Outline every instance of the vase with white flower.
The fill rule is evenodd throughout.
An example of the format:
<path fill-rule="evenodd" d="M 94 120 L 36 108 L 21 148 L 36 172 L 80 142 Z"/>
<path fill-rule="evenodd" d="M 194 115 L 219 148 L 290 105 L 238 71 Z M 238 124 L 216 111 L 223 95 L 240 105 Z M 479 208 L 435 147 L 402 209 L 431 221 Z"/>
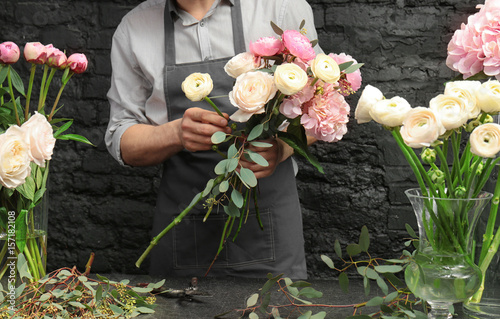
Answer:
<path fill-rule="evenodd" d="M 27 90 L 22 79 L 12 66 L 19 61 L 21 51 L 15 42 L 0 43 L 0 279 L 6 280 L 8 290 L 21 284 L 23 280 L 38 281 L 45 275 L 47 252 L 47 205 L 47 184 L 49 173 L 49 165 L 57 139 L 74 140 L 91 144 L 86 138 L 75 134 L 61 134 L 73 124 L 71 119 L 58 119 L 54 118 L 59 106 L 59 100 L 66 84 L 74 74 L 85 72 L 88 63 L 84 54 L 74 54 L 69 57 L 63 52 L 51 45 L 43 45 L 38 42 L 25 43 L 23 54 L 25 60 L 32 65 Z M 56 72 L 62 73 L 58 94 L 50 106 L 47 100 L 49 89 Z M 32 103 L 32 91 L 35 80 L 37 67 L 43 68 L 39 82 L 40 88 L 37 103 Z"/>
<path fill-rule="evenodd" d="M 308 150 L 308 138 L 329 142 L 339 141 L 347 131 L 350 108 L 344 97 L 355 92 L 361 85 L 360 65 L 349 55 L 315 53 L 314 46 L 317 41 L 310 41 L 303 33 L 303 23 L 298 30 L 282 30 L 272 22 L 271 24 L 278 37 L 270 36 L 261 38 L 249 44 L 250 51 L 238 54 L 228 61 L 224 68 L 228 76 L 235 79 L 234 86 L 227 96 L 209 97 L 213 87 L 210 75 L 195 73 L 188 76 L 182 84 L 183 91 L 190 100 L 208 102 L 218 114 L 222 115 L 214 102 L 216 98 L 227 98 L 236 111 L 230 115 L 232 133 L 218 132 L 212 136 L 213 149 L 221 155 L 221 160 L 214 168 L 215 177 L 207 181 L 205 189 L 194 197 L 190 205 L 184 210 L 160 233 L 156 236 L 136 263 L 139 268 L 144 259 L 163 236 L 182 221 L 198 202 L 203 202 L 206 209 L 205 220 L 209 218 L 212 211 L 220 209 L 225 212 L 225 224 L 215 260 L 228 240 L 236 240 L 249 215 L 250 207 L 254 208 L 259 225 L 263 228 L 258 205 L 258 180 L 253 171 L 245 166 L 243 162 L 266 167 L 270 164 L 258 151 L 287 144 L 298 154 L 303 156 L 321 172 L 323 167 Z"/>
<path fill-rule="evenodd" d="M 477 81 L 455 81 L 446 83 L 444 92 L 431 99 L 428 107 L 413 107 L 401 97 L 386 99 L 381 91 L 372 86 L 367 86 L 360 97 L 355 114 L 358 123 L 365 123 L 372 120 L 382 125 L 390 131 L 414 173 L 419 187 L 406 192 L 416 214 L 420 235 L 417 252 L 406 270 L 407 284 L 414 293 L 431 304 L 433 311 L 428 318 L 449 318 L 448 307 L 453 303 L 467 301 L 481 286 L 482 273 L 475 263 L 473 244 L 475 227 L 482 210 L 493 195 L 484 191 L 485 184 L 500 159 L 495 157 L 500 150 L 500 125 L 493 123 L 491 115 L 499 111 L 500 99 L 497 89 L 500 85 L 496 80 L 481 84 Z M 497 105 L 497 109 L 492 109 L 492 103 Z M 485 96 L 489 96 L 491 100 L 485 100 Z M 419 157 L 416 149 L 421 149 Z"/>

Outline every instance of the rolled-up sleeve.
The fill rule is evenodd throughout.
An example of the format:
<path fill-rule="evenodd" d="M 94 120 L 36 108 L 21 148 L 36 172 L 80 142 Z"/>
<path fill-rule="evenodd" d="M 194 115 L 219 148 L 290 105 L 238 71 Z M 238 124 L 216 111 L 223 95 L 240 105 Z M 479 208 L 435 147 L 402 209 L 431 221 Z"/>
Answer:
<path fill-rule="evenodd" d="M 145 115 L 146 101 L 151 94 L 152 86 L 142 73 L 134 55 L 130 42 L 130 37 L 125 28 L 118 27 L 113 37 L 111 53 L 111 62 L 112 68 L 111 85 L 107 95 L 110 106 L 110 118 L 105 137 L 105 142 L 109 152 L 120 164 L 125 165 L 121 156 L 120 144 L 123 133 L 131 126 L 140 123 L 151 124 Z"/>

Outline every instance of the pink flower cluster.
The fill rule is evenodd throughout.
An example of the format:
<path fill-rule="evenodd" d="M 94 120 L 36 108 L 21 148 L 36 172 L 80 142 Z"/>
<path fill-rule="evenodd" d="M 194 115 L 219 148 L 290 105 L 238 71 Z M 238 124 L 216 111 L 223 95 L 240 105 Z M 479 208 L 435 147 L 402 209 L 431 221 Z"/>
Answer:
<path fill-rule="evenodd" d="M 294 30 L 287 30 L 283 32 L 280 40 L 274 37 L 265 37 L 261 38 L 256 41 L 249 44 L 250 52 L 259 57 L 272 56 L 278 54 L 290 54 L 304 61 L 309 61 L 315 58 L 315 52 L 309 39 L 304 35 L 298 31 Z"/>
<path fill-rule="evenodd" d="M 308 135 L 315 137 L 316 139 L 328 142 L 334 142 L 340 140 L 347 132 L 347 124 L 349 120 L 350 107 L 341 93 L 338 89 L 335 84 L 330 84 L 319 81 L 314 85 L 310 85 L 313 80 L 311 79 L 309 84 L 300 92 L 284 100 L 280 107 L 280 112 L 288 118 L 295 118 L 301 115 L 300 122 L 304 127 Z"/>
<path fill-rule="evenodd" d="M 460 29 L 455 32 L 448 46 L 448 56 L 446 62 L 448 67 L 463 74 L 464 79 L 468 78 L 482 71 L 489 76 L 494 76 L 500 80 L 500 2 L 497 0 L 486 0 L 485 5 L 479 5 L 480 11 L 468 18 L 467 24 L 462 24 Z"/>
<path fill-rule="evenodd" d="M 82 73 L 87 69 L 88 63 L 86 56 L 84 54 L 78 53 L 73 54 L 69 57 L 62 51 L 52 46 L 52 44 L 44 45 L 39 42 L 28 42 L 24 48 L 24 56 L 27 62 L 35 64 L 45 64 L 50 67 L 60 69 L 65 69 L 69 67 L 72 72 L 77 73 Z M 20 57 L 20 48 L 13 42 L 6 42 L 0 43 L 0 64 L 12 64 L 17 62 Z"/>

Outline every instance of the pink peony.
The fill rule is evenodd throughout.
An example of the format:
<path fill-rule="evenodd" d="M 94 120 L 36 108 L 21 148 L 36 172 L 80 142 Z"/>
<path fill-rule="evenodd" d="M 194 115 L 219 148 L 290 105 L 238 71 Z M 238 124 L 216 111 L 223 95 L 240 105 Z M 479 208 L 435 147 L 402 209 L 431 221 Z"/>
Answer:
<path fill-rule="evenodd" d="M 283 32 L 282 37 L 283 43 L 286 49 L 293 55 L 299 58 L 304 61 L 308 61 L 314 59 L 315 55 L 315 52 L 308 38 L 304 35 L 298 31 L 294 30 L 287 30 Z"/>
<path fill-rule="evenodd" d="M 18 46 L 13 42 L 8 41 L 6 42 L 0 43 L 0 63 L 3 64 L 11 64 L 16 63 L 19 59 L 20 55 L 20 51 Z"/>
<path fill-rule="evenodd" d="M 345 96 L 355 92 L 361 87 L 362 82 L 362 78 L 360 68 L 354 72 L 346 74 L 346 81 L 341 81 L 338 83 L 342 86 L 341 93 Z M 355 64 L 359 63 L 349 55 L 344 54 L 346 53 L 336 54 L 330 53 L 329 56 L 339 65 L 343 63 L 352 61 Z"/>
<path fill-rule="evenodd" d="M 462 24 L 461 28 L 455 32 L 451 40 L 448 45 L 448 56 L 446 62 L 447 66 L 453 70 L 462 73 L 465 79 L 470 77 L 482 71 L 489 76 L 495 76 L 500 79 L 500 7 L 496 1 L 486 1 L 485 5 L 479 5 L 480 11 L 468 18 L 467 24 Z"/>
<path fill-rule="evenodd" d="M 282 51 L 283 49 L 283 44 L 280 40 L 273 37 L 263 37 L 254 42 L 250 42 L 249 46 L 250 52 L 257 56 L 272 56 Z"/>
<path fill-rule="evenodd" d="M 308 135 L 310 135 L 320 140 L 328 142 L 335 142 L 341 139 L 347 132 L 347 125 L 349 118 L 350 107 L 345 100 L 344 96 L 339 93 L 335 88 L 333 84 L 325 84 L 322 93 L 316 95 L 309 101 L 304 104 L 304 113 L 301 118 L 301 123 L 304 127 Z"/>
<path fill-rule="evenodd" d="M 313 98 L 317 86 L 311 86 L 310 83 L 314 80 L 311 78 L 306 86 L 299 92 L 283 100 L 282 104 L 280 106 L 280 113 L 291 119 L 295 118 L 298 116 L 302 115 L 302 105 Z"/>
<path fill-rule="evenodd" d="M 46 45 L 47 51 L 47 59 L 46 64 L 50 67 L 61 69 L 63 69 L 67 67 L 67 58 L 65 54 L 65 53 L 58 49 L 53 47 L 52 45 L 48 45 L 47 47 Z"/>
<path fill-rule="evenodd" d="M 67 58 L 67 64 L 71 70 L 75 73 L 79 74 L 85 72 L 87 68 L 88 64 L 88 63 L 87 59 L 85 55 L 80 53 L 76 53 Z"/>
<path fill-rule="evenodd" d="M 36 64 L 45 64 L 45 63 L 47 59 L 47 50 L 46 46 L 45 46 L 39 42 L 30 42 L 25 45 L 23 53 L 26 60 L 28 62 Z"/>

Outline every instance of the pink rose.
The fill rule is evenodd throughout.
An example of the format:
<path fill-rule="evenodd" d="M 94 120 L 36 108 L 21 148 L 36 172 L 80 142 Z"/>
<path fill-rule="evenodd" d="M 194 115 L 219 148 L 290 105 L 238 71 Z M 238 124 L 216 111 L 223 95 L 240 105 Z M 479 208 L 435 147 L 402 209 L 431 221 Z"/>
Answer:
<path fill-rule="evenodd" d="M 286 49 L 293 55 L 299 58 L 304 61 L 308 61 L 314 59 L 315 56 L 315 52 L 308 38 L 297 30 L 287 30 L 283 32 L 282 37 L 283 43 Z"/>
<path fill-rule="evenodd" d="M 273 37 L 263 37 L 254 42 L 250 42 L 249 46 L 250 52 L 257 56 L 272 56 L 282 51 L 283 49 L 283 44 L 280 40 Z"/>
<path fill-rule="evenodd" d="M 315 95 L 312 99 L 304 104 L 304 113 L 301 118 L 301 123 L 304 127 L 307 134 L 312 136 L 320 140 L 328 142 L 334 142 L 340 140 L 347 132 L 347 124 L 349 120 L 349 116 L 350 108 L 345 99 L 335 88 L 334 84 L 325 84 L 323 88 L 323 93 Z"/>
<path fill-rule="evenodd" d="M 79 74 L 85 72 L 87 68 L 88 64 L 88 63 L 87 59 L 85 55 L 80 53 L 76 53 L 67 58 L 67 64 L 72 72 Z"/>
<path fill-rule="evenodd" d="M 47 120 L 45 116 L 35 111 L 35 114 L 26 122 L 20 127 L 29 140 L 30 146 L 30 159 L 36 164 L 42 167 L 45 167 L 45 161 L 50 160 L 52 155 L 56 140 L 53 135 L 53 130 L 51 124 Z"/>
<path fill-rule="evenodd" d="M 356 92 L 361 86 L 362 82 L 362 78 L 360 68 L 354 72 L 345 75 L 348 83 L 338 83 L 345 86 L 347 85 L 351 88 L 344 87 L 342 91 L 351 91 Z M 359 63 L 349 55 L 344 54 L 346 53 L 336 54 L 330 53 L 329 56 L 335 60 L 339 65 L 343 63 L 352 61 L 354 65 Z"/>
<path fill-rule="evenodd" d="M 67 58 L 64 52 L 56 48 L 52 47 L 52 45 L 48 45 L 50 46 L 46 46 L 47 50 L 47 59 L 46 64 L 50 67 L 61 69 L 63 69 L 68 66 L 67 65 Z"/>
<path fill-rule="evenodd" d="M 24 51 L 24 56 L 27 62 L 33 63 L 36 64 L 45 64 L 45 63 L 47 59 L 47 50 L 46 46 L 45 46 L 39 42 L 30 42 L 25 44 Z"/>
<path fill-rule="evenodd" d="M 13 42 L 8 41 L 6 42 L 0 43 L 0 63 L 3 64 L 11 64 L 16 63 L 19 59 L 20 55 L 20 51 L 18 46 Z"/>

